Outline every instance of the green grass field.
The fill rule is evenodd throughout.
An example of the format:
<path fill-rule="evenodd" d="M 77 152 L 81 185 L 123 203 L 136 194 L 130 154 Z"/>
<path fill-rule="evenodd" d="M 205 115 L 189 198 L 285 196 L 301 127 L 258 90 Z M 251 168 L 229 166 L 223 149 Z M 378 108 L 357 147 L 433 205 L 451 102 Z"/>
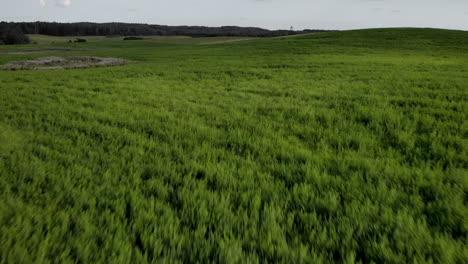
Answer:
<path fill-rule="evenodd" d="M 57 49 L 53 56 L 84 55 L 125 58 L 134 62 L 125 66 L 73 70 L 0 72 L 0 263 L 393 263 L 467 263 L 468 252 L 468 32 L 425 29 L 377 29 L 326 33 L 289 38 L 259 39 L 213 45 L 196 45 L 214 40 L 198 39 L 194 42 L 179 39 L 132 41 L 101 39 L 86 43 L 62 43 L 19 46 L 0 46 L 0 65 L 10 61 L 51 56 L 50 50 Z"/>
<path fill-rule="evenodd" d="M 238 37 L 219 37 L 197 38 L 180 36 L 176 37 L 158 36 L 142 36 L 145 41 L 149 41 L 161 43 L 180 44 L 205 44 L 216 43 L 224 41 L 231 41 L 248 39 L 252 39 L 254 38 Z M 78 38 L 86 39 L 88 42 L 117 41 L 122 41 L 124 37 L 117 37 L 95 36 L 73 37 L 61 37 L 42 35 L 28 35 L 31 41 L 40 44 L 48 44 L 65 43 L 76 40 Z"/>

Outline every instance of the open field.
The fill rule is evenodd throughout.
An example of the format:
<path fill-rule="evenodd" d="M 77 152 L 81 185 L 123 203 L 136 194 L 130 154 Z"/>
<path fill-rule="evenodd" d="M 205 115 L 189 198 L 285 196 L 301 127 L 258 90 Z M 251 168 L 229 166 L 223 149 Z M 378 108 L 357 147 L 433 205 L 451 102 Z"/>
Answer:
<path fill-rule="evenodd" d="M 0 47 L 0 63 L 51 56 L 48 50 L 58 50 L 52 56 L 94 56 L 123 58 L 136 63 L 115 67 L 67 70 L 0 72 L 0 263 L 267 263 L 467 263 L 468 249 L 468 32 L 425 29 L 380 29 L 327 33 L 288 38 L 258 39 L 212 45 L 195 45 L 209 40 L 191 39 L 178 46 L 180 39 L 131 41 L 101 39 L 86 43 L 63 43 Z M 35 53 L 19 52 L 32 49 L 43 50 Z"/>
<path fill-rule="evenodd" d="M 207 44 L 225 42 L 232 42 L 242 40 L 251 39 L 255 38 L 237 37 L 211 37 L 199 38 L 180 36 L 140 36 L 146 41 L 150 41 L 159 43 L 182 44 Z M 73 41 L 78 37 L 64 37 L 56 36 L 36 35 L 32 34 L 27 36 L 33 41 L 39 44 L 67 43 L 71 40 Z M 86 36 L 77 38 L 85 39 L 89 42 L 116 41 L 122 41 L 124 37 L 117 37 L 95 36 Z"/>

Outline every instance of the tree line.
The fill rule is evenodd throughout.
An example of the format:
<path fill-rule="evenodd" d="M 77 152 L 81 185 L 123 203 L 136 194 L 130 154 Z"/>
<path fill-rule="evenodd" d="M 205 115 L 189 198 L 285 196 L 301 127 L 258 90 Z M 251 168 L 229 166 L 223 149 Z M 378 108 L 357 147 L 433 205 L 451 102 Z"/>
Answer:
<path fill-rule="evenodd" d="M 273 37 L 309 33 L 321 32 L 325 30 L 304 30 L 300 31 L 284 30 L 274 30 L 274 31 L 253 27 L 243 27 L 231 26 L 215 27 L 193 26 L 174 26 L 127 23 L 67 23 L 45 22 L 0 22 L 0 41 L 6 44 L 16 44 L 27 43 L 27 38 L 24 34 L 41 34 L 55 36 L 179 36 L 202 37 L 232 36 L 241 37 Z"/>
<path fill-rule="evenodd" d="M 19 26 L 12 23 L 7 23 L 1 22 L 0 25 L 0 45 L 5 44 L 9 45 L 14 44 L 26 44 L 30 42 L 29 38 L 25 35 Z"/>

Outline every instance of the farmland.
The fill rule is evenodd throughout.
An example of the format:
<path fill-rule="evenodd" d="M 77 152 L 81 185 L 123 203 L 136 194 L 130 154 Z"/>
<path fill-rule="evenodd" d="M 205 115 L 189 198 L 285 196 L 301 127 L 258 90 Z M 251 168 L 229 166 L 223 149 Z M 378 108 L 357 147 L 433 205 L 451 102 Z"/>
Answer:
<path fill-rule="evenodd" d="M 468 254 L 468 32 L 430 29 L 374 29 L 324 33 L 285 38 L 259 39 L 222 43 L 226 38 L 176 38 L 164 37 L 133 41 L 95 37 L 86 43 L 73 43 L 36 35 L 37 45 L 0 46 L 0 64 L 49 56 L 92 56 L 122 58 L 131 61 L 128 65 L 85 69 L 38 71 L 0 71 L 0 263 L 261 263 L 272 262 L 295 263 L 466 263 Z"/>
<path fill-rule="evenodd" d="M 174 44 L 205 44 L 218 43 L 224 41 L 232 41 L 239 40 L 252 39 L 254 38 L 238 37 L 213 37 L 197 38 L 181 36 L 141 36 L 147 42 L 165 43 Z M 70 41 L 74 41 L 76 37 L 51 36 L 35 34 L 28 35 L 28 37 L 34 42 L 38 44 L 60 44 L 66 43 Z M 78 37 L 85 39 L 89 42 L 102 42 L 117 41 L 121 42 L 123 39 L 123 37 L 119 37 L 93 36 L 86 36 L 84 37 Z"/>

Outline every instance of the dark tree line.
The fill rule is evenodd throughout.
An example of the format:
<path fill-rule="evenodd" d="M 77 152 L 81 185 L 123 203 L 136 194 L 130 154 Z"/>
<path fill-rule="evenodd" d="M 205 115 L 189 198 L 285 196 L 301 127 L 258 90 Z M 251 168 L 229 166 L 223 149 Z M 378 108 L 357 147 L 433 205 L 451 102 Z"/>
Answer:
<path fill-rule="evenodd" d="M 30 42 L 29 38 L 24 34 L 20 26 L 14 24 L 2 23 L 4 22 L 0 23 L 0 45 L 3 44 L 11 45 L 12 44 L 26 44 Z"/>
<path fill-rule="evenodd" d="M 300 31 L 278 30 L 272 31 L 264 29 L 252 27 L 238 27 L 234 26 L 214 27 L 190 26 L 173 26 L 140 24 L 116 23 L 62 23 L 40 22 L 26 22 L 14 23 L 0 22 L 0 31 L 2 35 L 4 30 L 14 29 L 23 34 L 40 34 L 56 36 L 115 36 L 148 36 L 152 35 L 167 36 L 213 37 L 218 36 L 258 37 L 270 37 L 299 34 L 307 33 L 320 32 L 324 30 L 306 30 Z"/>

